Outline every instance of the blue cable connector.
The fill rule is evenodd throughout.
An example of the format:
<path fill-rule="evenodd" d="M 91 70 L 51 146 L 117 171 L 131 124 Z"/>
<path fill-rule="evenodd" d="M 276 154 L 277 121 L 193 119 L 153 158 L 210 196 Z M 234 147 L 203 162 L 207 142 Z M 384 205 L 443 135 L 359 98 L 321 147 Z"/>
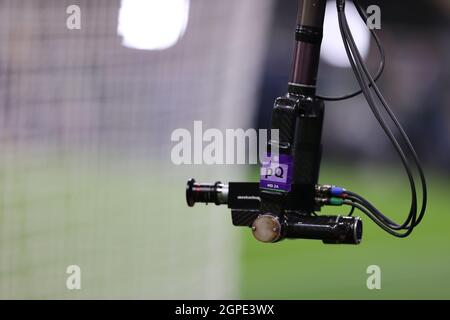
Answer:
<path fill-rule="evenodd" d="M 333 196 L 339 197 L 340 196 L 347 190 L 341 187 L 336 186 L 332 186 L 330 190 L 330 194 Z"/>

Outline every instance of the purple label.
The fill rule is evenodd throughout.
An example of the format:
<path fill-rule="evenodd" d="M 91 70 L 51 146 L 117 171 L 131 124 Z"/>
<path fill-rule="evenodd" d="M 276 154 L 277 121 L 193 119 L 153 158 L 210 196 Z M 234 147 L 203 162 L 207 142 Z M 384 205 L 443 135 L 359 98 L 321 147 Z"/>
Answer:
<path fill-rule="evenodd" d="M 289 192 L 291 189 L 292 165 L 293 161 L 292 156 L 282 154 L 278 156 L 268 156 L 267 161 L 262 163 L 260 175 L 260 187 L 277 191 L 282 191 Z"/>

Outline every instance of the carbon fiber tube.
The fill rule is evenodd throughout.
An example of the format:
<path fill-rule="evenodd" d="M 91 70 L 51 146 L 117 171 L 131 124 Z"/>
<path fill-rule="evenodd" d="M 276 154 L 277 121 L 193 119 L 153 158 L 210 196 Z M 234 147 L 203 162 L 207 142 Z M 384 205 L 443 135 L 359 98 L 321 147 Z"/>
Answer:
<path fill-rule="evenodd" d="M 289 92 L 296 94 L 315 94 L 315 88 L 320 55 L 320 50 L 323 34 L 323 26 L 326 3 L 326 0 L 300 0 L 299 5 L 297 21 L 297 26 L 295 36 L 295 43 L 291 79 L 289 85 Z"/>
<path fill-rule="evenodd" d="M 297 19 L 297 25 L 314 27 L 322 29 L 323 25 L 326 4 L 326 0 L 299 0 Z"/>
<path fill-rule="evenodd" d="M 325 243 L 330 244 L 360 244 L 362 237 L 362 221 L 359 217 L 337 216 L 306 216 L 300 218 L 295 222 L 286 222 L 283 227 L 283 238 L 292 239 L 314 239 L 321 240 Z"/>

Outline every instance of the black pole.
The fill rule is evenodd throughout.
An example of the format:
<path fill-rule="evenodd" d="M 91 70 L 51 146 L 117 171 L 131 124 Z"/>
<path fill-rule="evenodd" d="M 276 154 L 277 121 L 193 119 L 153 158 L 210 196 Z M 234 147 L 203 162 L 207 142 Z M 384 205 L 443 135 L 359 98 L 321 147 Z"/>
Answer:
<path fill-rule="evenodd" d="M 299 0 L 298 14 L 297 19 L 297 26 L 296 30 L 291 79 L 289 85 L 289 92 L 296 94 L 315 95 L 315 90 L 317 79 L 317 75 L 320 57 L 320 51 L 323 34 L 323 27 L 326 3 L 326 0 Z"/>

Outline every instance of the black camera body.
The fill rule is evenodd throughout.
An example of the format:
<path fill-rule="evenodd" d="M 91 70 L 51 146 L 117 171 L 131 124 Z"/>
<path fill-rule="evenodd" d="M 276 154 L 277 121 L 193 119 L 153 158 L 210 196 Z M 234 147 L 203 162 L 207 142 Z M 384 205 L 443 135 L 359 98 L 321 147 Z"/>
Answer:
<path fill-rule="evenodd" d="M 324 111 L 324 105 L 322 101 L 311 97 L 301 95 L 287 94 L 286 96 L 276 99 L 272 115 L 272 132 L 277 131 L 279 136 L 277 140 L 270 138 L 268 144 L 268 154 L 265 162 L 261 167 L 260 184 L 261 210 L 278 215 L 288 210 L 310 213 L 319 209 L 315 201 L 315 187 L 318 181 L 322 148 L 321 140 Z"/>
<path fill-rule="evenodd" d="M 318 216 L 314 213 L 320 210 L 325 195 L 318 186 L 318 181 L 322 148 L 321 139 L 324 114 L 324 103 L 320 100 L 306 95 L 288 94 L 275 100 L 272 119 L 272 132 L 278 132 L 278 137 L 273 136 L 269 139 L 267 156 L 261 167 L 259 183 L 230 183 L 226 185 L 219 182 L 212 184 L 196 184 L 194 179 L 189 180 L 186 192 L 186 198 L 189 205 L 193 206 L 196 202 L 213 203 L 217 205 L 227 204 L 231 211 L 233 225 L 251 227 L 254 237 L 262 242 L 271 243 L 287 239 L 318 239 L 326 243 L 334 243 L 359 244 L 362 236 L 362 223 L 359 218 L 340 216 Z"/>
<path fill-rule="evenodd" d="M 359 218 L 335 216 L 316 216 L 315 212 L 321 210 L 320 195 L 317 191 L 322 149 L 321 139 L 324 114 L 324 102 L 312 96 L 290 93 L 283 97 L 276 99 L 272 115 L 272 132 L 278 130 L 278 140 L 269 139 L 267 160 L 261 167 L 259 191 L 260 199 L 260 209 L 252 214 L 248 211 L 244 225 L 253 220 L 251 225 L 254 237 L 263 242 L 276 242 L 286 238 L 300 238 L 319 239 L 327 243 L 345 243 L 356 244 L 360 243 L 362 235 L 362 223 Z M 231 213 L 235 224 L 243 219 L 239 216 L 246 213 L 237 210 Z"/>
<path fill-rule="evenodd" d="M 401 238 L 409 236 L 425 215 L 427 203 L 427 189 L 425 176 L 417 154 L 404 130 L 382 95 L 376 83 L 383 71 L 385 63 L 385 53 L 375 32 L 370 30 L 379 50 L 381 60 L 377 75 L 373 77 L 363 60 L 352 35 L 345 13 L 345 0 L 336 1 L 340 32 L 346 52 L 356 78 L 360 86 L 360 90 L 343 96 L 329 97 L 316 95 L 316 86 L 325 11 L 326 0 L 299 0 L 291 78 L 288 87 L 288 94 L 276 99 L 272 114 L 271 135 L 268 145 L 266 158 L 262 162 L 259 183 L 231 183 L 227 185 L 218 182 L 214 184 L 197 184 L 193 179 L 188 182 L 186 193 L 188 205 L 192 206 L 197 202 L 213 202 L 218 205 L 226 203 L 231 210 L 233 225 L 251 227 L 255 238 L 263 242 L 277 242 L 283 239 L 319 239 L 326 243 L 360 244 L 362 236 L 362 223 L 360 218 L 352 216 L 355 209 L 361 211 L 381 228 L 391 235 Z M 389 139 L 400 158 L 408 177 L 411 191 L 411 206 L 406 220 L 402 223 L 398 223 L 389 218 L 365 198 L 356 193 L 338 186 L 318 184 L 322 147 L 321 143 L 324 114 L 324 101 L 335 101 L 348 99 L 363 93 L 376 119 Z M 345 216 L 326 216 L 317 214 L 323 205 L 339 206 L 344 205 L 351 206 L 351 211 Z M 380 110 L 375 101 L 374 96 L 378 99 L 398 132 L 405 147 L 402 146 L 394 135 L 389 122 L 384 119 Z M 418 206 L 418 194 L 413 169 L 417 169 L 417 175 L 420 180 L 421 206 Z M 363 21 L 367 22 L 368 18 L 362 7 L 353 1 Z"/>
<path fill-rule="evenodd" d="M 276 99 L 272 113 L 271 136 L 268 143 L 267 156 L 262 163 L 259 183 L 231 183 L 227 185 L 218 182 L 214 184 L 197 184 L 193 179 L 188 182 L 186 193 L 187 202 L 191 207 L 197 202 L 212 202 L 218 205 L 226 203 L 231 210 L 233 225 L 251 227 L 254 237 L 263 242 L 276 242 L 288 238 L 319 239 L 326 243 L 344 243 L 359 244 L 362 236 L 362 223 L 359 218 L 338 216 L 317 216 L 316 212 L 324 205 L 343 204 L 343 199 L 333 198 L 332 187 L 318 185 L 322 148 L 321 142 L 324 113 L 324 102 L 316 96 L 316 85 L 326 0 L 304 0 L 299 2 L 298 18 L 295 33 L 295 41 L 292 73 L 288 88 L 288 94 Z"/>

